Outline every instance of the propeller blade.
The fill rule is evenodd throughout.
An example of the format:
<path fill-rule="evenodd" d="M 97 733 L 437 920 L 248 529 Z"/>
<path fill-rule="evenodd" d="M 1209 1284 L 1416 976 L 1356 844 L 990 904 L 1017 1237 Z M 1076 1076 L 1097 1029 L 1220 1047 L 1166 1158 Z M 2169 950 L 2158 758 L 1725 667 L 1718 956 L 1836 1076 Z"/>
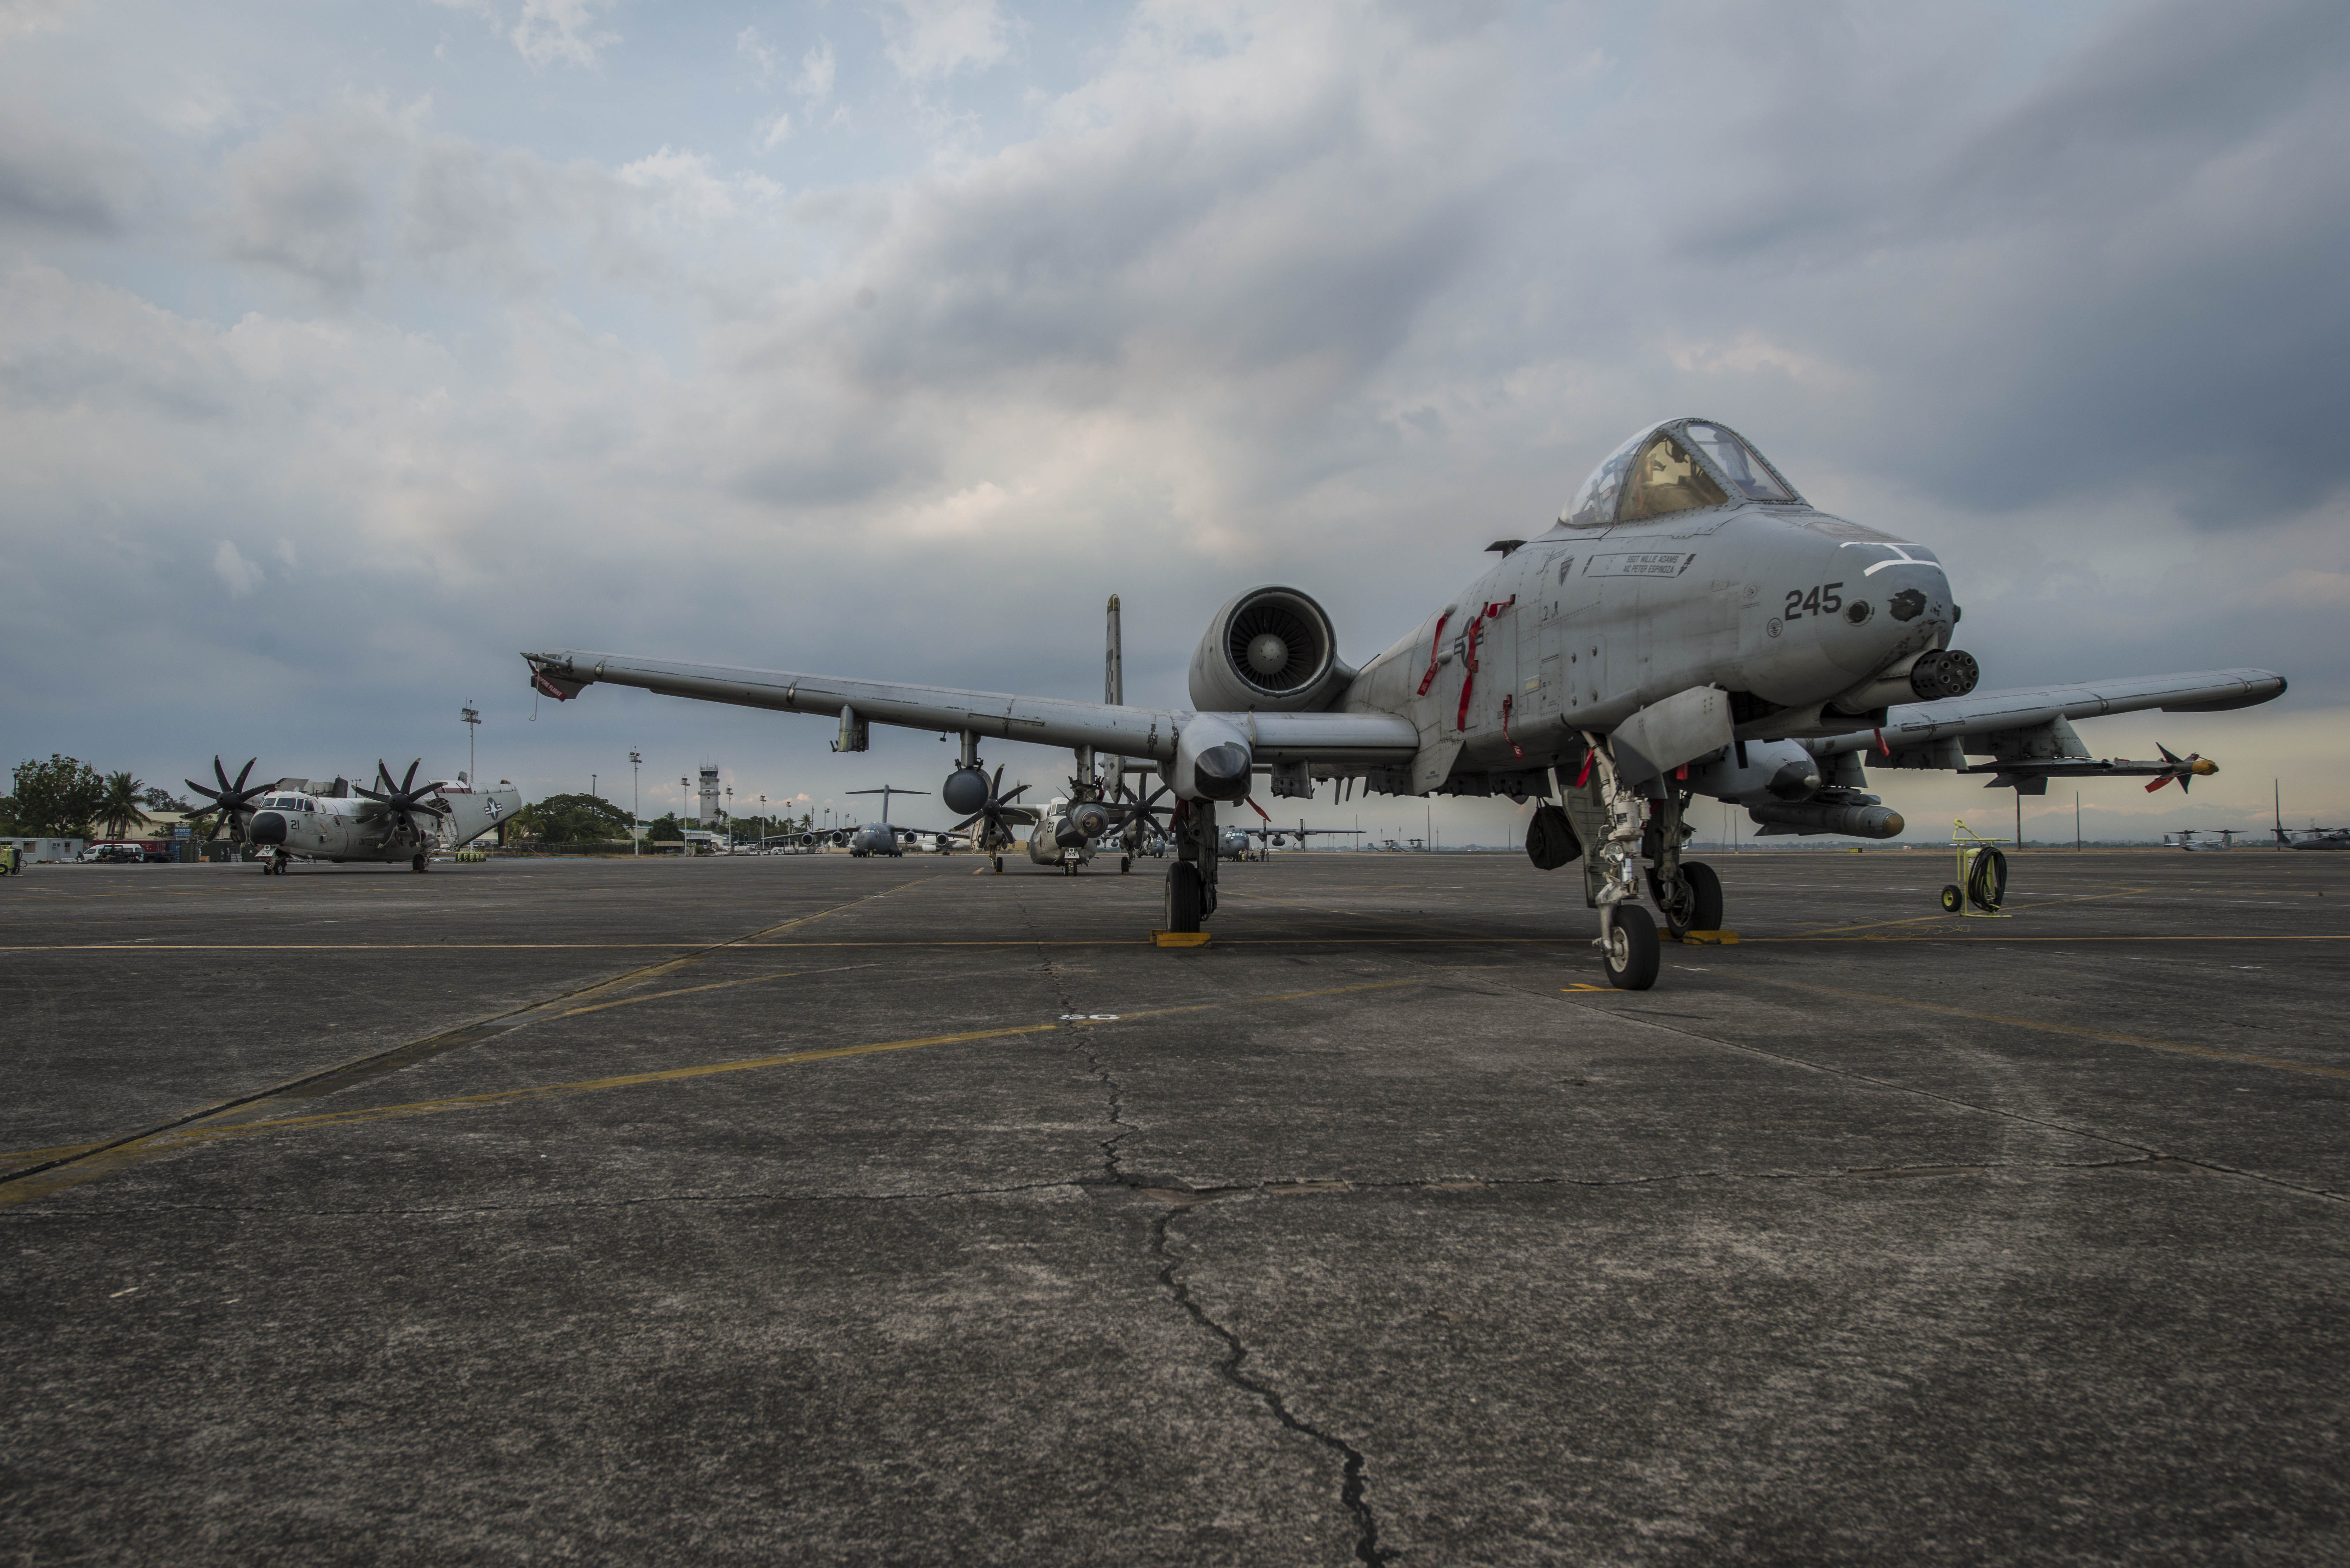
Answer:
<path fill-rule="evenodd" d="M 257 761 L 257 757 L 249 760 L 240 772 L 234 787 L 240 792 L 245 790 L 246 781 Z M 216 756 L 216 769 L 219 763 Z M 227 782 L 224 775 L 224 783 Z"/>
<path fill-rule="evenodd" d="M 955 824 L 947 831 L 951 833 L 961 832 L 980 820 L 988 814 L 983 810 Z"/>
<path fill-rule="evenodd" d="M 407 794 L 415 793 L 413 789 L 415 778 L 421 764 L 421 757 L 411 763 L 400 787 L 402 794 Z"/>
<path fill-rule="evenodd" d="M 999 794 L 1004 765 L 1000 763 L 994 773 L 989 790 L 990 798 L 993 798 Z"/>
<path fill-rule="evenodd" d="M 994 803 L 998 805 L 1010 805 L 1029 788 L 1029 784 L 1022 784 L 1014 788 L 1010 794 L 998 797 Z"/>

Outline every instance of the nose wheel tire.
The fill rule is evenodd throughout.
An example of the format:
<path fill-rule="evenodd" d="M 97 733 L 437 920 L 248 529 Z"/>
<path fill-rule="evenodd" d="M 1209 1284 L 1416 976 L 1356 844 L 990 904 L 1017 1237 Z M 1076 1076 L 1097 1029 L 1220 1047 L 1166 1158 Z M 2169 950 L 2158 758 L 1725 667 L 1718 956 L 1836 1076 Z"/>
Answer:
<path fill-rule="evenodd" d="M 411 871 L 419 873 L 426 872 L 428 866 L 428 860 L 426 856 L 420 853 L 411 859 Z"/>
<path fill-rule="evenodd" d="M 1131 857 L 1120 857 L 1120 874 L 1124 875 L 1130 872 L 1132 862 Z"/>
<path fill-rule="evenodd" d="M 999 855 L 991 857 L 993 870 L 994 874 L 1001 875 L 1003 869 L 1003 857 Z"/>
<path fill-rule="evenodd" d="M 1956 884 L 1944 886 L 1939 896 L 1940 906 L 1947 913 L 1957 914 L 1961 908 L 1963 897 L 1960 889 Z"/>
<path fill-rule="evenodd" d="M 1202 880 L 1197 867 L 1189 862 L 1180 860 L 1170 866 L 1166 882 L 1165 929 L 1171 932 L 1198 932 L 1203 915 Z"/>
<path fill-rule="evenodd" d="M 1654 920 L 1646 910 L 1627 902 L 1616 905 L 1607 944 L 1603 949 L 1603 966 L 1609 983 L 1618 989 L 1638 991 L 1652 988 L 1659 971 L 1660 949 Z"/>

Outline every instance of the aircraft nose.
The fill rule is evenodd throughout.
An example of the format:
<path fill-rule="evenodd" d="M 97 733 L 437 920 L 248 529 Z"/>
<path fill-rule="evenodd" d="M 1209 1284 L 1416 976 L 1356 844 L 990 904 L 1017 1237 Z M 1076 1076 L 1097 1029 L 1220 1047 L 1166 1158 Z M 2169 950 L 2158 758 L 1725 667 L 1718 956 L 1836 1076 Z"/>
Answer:
<path fill-rule="evenodd" d="M 269 845 L 283 845 L 286 840 L 286 825 L 285 817 L 277 811 L 262 811 L 253 817 L 247 828 L 248 838 L 255 844 Z"/>
<path fill-rule="evenodd" d="M 1832 662 L 1856 675 L 1867 675 L 1904 650 L 1934 646 L 1952 618 L 1951 595 L 1947 578 L 1938 564 L 1905 562 L 1887 566 L 1847 587 L 1836 611 L 1822 619 L 1822 648 Z"/>

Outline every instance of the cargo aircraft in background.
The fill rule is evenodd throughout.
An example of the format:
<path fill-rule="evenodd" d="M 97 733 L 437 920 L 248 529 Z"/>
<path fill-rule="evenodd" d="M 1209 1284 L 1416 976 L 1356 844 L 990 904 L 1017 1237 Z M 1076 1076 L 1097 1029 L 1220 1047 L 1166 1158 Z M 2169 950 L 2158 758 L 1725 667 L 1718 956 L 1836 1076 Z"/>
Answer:
<path fill-rule="evenodd" d="M 396 784 L 380 759 L 376 790 L 352 785 L 340 776 L 328 782 L 289 777 L 248 786 L 255 762 L 250 759 L 233 784 L 215 757 L 216 789 L 185 780 L 191 789 L 213 802 L 219 819 L 213 832 L 261 848 L 264 874 L 284 875 L 294 860 L 397 863 L 405 859 L 416 872 L 426 871 L 432 850 L 458 848 L 495 828 L 520 808 L 519 792 L 504 780 L 497 789 L 477 790 L 462 773 L 455 781 L 415 782 L 421 760 L 411 763 L 404 779 Z"/>
<path fill-rule="evenodd" d="M 978 810 L 994 798 L 978 748 L 986 736 L 1074 748 L 1083 780 L 1098 754 L 1149 762 L 1174 803 L 1164 827 L 1179 855 L 1166 875 L 1166 927 L 1194 931 L 1215 910 L 1222 809 L 1249 798 L 1261 768 L 1274 796 L 1311 799 L 1318 780 L 1393 794 L 1537 798 L 1526 849 L 1544 869 L 1579 862 L 1606 977 L 1627 990 L 1653 985 L 1661 957 L 1656 922 L 1638 903 L 1644 887 L 1674 933 L 1721 926 L 1721 886 L 1704 864 L 1682 859 L 1690 807 L 1700 796 L 1744 805 L 1764 832 L 1895 836 L 1904 825 L 1867 787 L 1865 766 L 1991 773 L 1991 784 L 2042 794 L 2052 773 L 2187 779 L 2210 770 L 2200 758 L 2079 768 L 2088 757 L 2073 721 L 2123 711 L 2209 712 L 2252 706 L 2282 694 L 2285 679 L 2264 669 L 2236 669 L 1980 691 L 1977 659 L 1951 646 L 1962 610 L 1944 566 L 1924 543 L 1816 510 L 1746 441 L 1718 421 L 1680 418 L 1645 428 L 1602 460 L 1545 533 L 1489 545 L 1497 562 L 1359 668 L 1342 660 L 1330 617 L 1303 590 L 1266 586 L 1239 594 L 1217 610 L 1191 662 L 1188 709 L 1097 703 L 558 649 L 525 654 L 537 690 L 566 701 L 598 680 L 687 698 L 836 717 L 839 750 L 864 750 L 872 722 L 962 735 L 960 763 L 941 792 L 951 810 Z M 1148 809 L 1124 787 L 1122 765 L 1098 806 L 1104 826 Z"/>

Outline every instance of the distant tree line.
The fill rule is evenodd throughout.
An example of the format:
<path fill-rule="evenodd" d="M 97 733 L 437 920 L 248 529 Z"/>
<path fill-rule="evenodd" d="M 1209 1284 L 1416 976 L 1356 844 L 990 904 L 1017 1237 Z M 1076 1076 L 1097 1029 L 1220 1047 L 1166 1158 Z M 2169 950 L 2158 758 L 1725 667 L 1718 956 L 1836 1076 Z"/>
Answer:
<path fill-rule="evenodd" d="M 150 812 L 172 812 L 190 815 L 196 832 L 208 833 L 211 822 L 168 792 L 147 784 L 127 771 L 104 774 L 76 758 L 54 753 L 47 761 L 27 760 L 14 768 L 12 793 L 0 797 L 0 835 L 18 836 L 124 838 L 152 823 Z"/>

